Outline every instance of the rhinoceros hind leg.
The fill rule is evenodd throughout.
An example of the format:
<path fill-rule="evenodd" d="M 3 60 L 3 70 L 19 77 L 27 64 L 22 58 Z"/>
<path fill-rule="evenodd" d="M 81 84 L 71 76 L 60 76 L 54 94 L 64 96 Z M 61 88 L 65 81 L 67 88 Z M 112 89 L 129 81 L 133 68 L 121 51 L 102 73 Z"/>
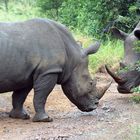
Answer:
<path fill-rule="evenodd" d="M 58 78 L 57 74 L 43 74 L 39 76 L 34 82 L 34 97 L 33 101 L 36 114 L 35 115 L 33 119 L 34 122 L 51 122 L 54 120 L 48 116 L 45 110 L 45 106 L 47 98 L 50 93 L 53 89 L 55 85 L 57 82 L 57 76 Z"/>
<path fill-rule="evenodd" d="M 27 88 L 18 90 L 13 92 L 12 98 L 12 102 L 13 108 L 10 113 L 9 116 L 9 117 L 16 118 L 25 119 L 29 119 L 30 117 L 28 113 L 23 109 L 23 104 L 28 94 L 32 88 L 33 87 L 29 87 Z"/>

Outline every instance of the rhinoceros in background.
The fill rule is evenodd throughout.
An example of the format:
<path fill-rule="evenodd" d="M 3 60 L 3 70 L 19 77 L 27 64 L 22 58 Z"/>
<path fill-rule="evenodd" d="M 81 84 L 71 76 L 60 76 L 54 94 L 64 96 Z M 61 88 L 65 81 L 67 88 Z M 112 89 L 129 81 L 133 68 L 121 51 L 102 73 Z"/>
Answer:
<path fill-rule="evenodd" d="M 91 78 L 88 69 L 88 55 L 93 54 L 98 50 L 100 45 L 98 42 L 88 48 L 83 49 L 78 45 L 74 39 L 71 34 L 65 26 L 54 21 L 47 19 L 34 19 L 23 22 L 7 23 L 0 23 L 0 93 L 9 91 L 13 91 L 12 102 L 13 108 L 10 113 L 10 117 L 15 118 L 28 119 L 29 117 L 28 113 L 23 109 L 23 104 L 28 94 L 33 87 L 34 91 L 34 97 L 33 102 L 36 113 L 32 121 L 44 121 L 42 122 L 53 121 L 47 114 L 44 107 L 48 96 L 56 84 L 60 84 L 61 85 L 65 95 L 69 98 L 69 100 L 73 103 L 82 111 L 91 111 L 97 108 L 98 102 L 110 85 L 107 85 L 103 88 L 99 90 L 96 88 L 96 84 L 95 80 Z"/>
<path fill-rule="evenodd" d="M 139 60 L 140 62 L 140 53 L 138 50 L 137 52 L 135 46 L 139 47 L 140 44 L 138 42 L 140 39 L 140 22 L 139 22 L 136 27 L 132 32 L 133 33 L 128 34 L 115 28 L 112 29 L 114 35 L 115 35 L 119 38 L 123 40 L 124 40 L 124 56 L 123 60 L 120 64 L 121 69 L 122 68 L 128 67 L 133 67 L 128 70 L 123 72 L 118 75 L 117 75 L 113 72 L 106 66 L 106 68 L 108 72 L 118 84 L 118 91 L 121 93 L 132 93 L 132 88 L 137 87 L 140 83 L 140 71 L 138 69 L 139 66 L 136 65 Z M 137 45 L 135 44 L 139 44 Z"/>

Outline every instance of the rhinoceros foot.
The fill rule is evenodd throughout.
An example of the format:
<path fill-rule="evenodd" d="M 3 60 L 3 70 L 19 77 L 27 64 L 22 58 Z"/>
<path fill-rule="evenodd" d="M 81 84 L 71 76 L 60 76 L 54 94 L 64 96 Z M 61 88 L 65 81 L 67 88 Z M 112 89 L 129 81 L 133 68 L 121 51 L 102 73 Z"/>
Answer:
<path fill-rule="evenodd" d="M 46 113 L 39 113 L 41 114 L 36 114 L 33 119 L 33 122 L 52 122 L 53 120 L 53 119 L 49 117 Z"/>
<path fill-rule="evenodd" d="M 28 113 L 23 109 L 22 110 L 12 109 L 9 115 L 9 117 L 14 118 L 25 119 L 29 119 L 30 117 Z"/>

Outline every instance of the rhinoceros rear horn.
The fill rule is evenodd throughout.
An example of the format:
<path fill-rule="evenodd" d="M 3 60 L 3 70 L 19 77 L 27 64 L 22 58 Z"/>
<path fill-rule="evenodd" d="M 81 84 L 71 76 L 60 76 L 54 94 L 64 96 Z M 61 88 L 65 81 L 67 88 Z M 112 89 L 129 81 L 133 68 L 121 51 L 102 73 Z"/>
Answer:
<path fill-rule="evenodd" d="M 83 54 L 87 56 L 88 55 L 93 54 L 97 52 L 100 46 L 100 44 L 97 40 L 95 43 L 96 44 L 92 44 L 87 48 L 83 49 Z"/>
<path fill-rule="evenodd" d="M 97 86 L 99 85 L 96 86 L 97 90 L 97 95 L 98 93 L 97 98 L 100 99 L 101 99 L 110 86 L 112 82 L 113 81 L 110 82 L 107 84 L 103 86 L 104 85 Z"/>

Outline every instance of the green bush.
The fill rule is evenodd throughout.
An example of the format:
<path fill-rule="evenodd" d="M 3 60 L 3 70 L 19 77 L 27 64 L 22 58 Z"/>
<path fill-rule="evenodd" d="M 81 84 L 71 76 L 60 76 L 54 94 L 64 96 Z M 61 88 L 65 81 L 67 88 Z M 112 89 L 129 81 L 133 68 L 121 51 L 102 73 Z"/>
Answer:
<path fill-rule="evenodd" d="M 107 37 L 105 36 L 107 35 L 103 34 L 108 32 L 110 27 L 114 26 L 114 25 L 123 30 L 128 32 L 128 31 L 132 30 L 137 23 L 140 19 L 140 15 L 139 17 L 140 11 L 140 1 L 138 0 L 93 0 L 86 0 L 86 3 L 85 0 L 57 0 L 57 3 L 56 0 L 37 0 L 38 3 L 40 8 L 44 11 L 45 11 L 47 15 L 51 18 L 55 19 L 59 19 L 61 22 L 70 27 L 73 29 L 77 29 L 83 33 L 87 34 L 88 35 L 96 36 L 98 38 Z M 52 17 L 50 13 L 58 13 L 56 14 L 52 15 Z"/>
<path fill-rule="evenodd" d="M 43 12 L 47 13 L 47 16 L 56 20 L 60 19 L 59 18 L 59 9 L 61 6 L 64 0 L 38 0 L 37 2 L 37 6 L 40 8 L 41 12 L 45 13 Z"/>
<path fill-rule="evenodd" d="M 115 26 L 114 25 L 123 30 L 127 32 L 133 29 L 134 27 L 140 19 L 140 1 L 138 0 L 93 0 L 85 0 L 75 0 L 23 0 L 0 0 L 0 10 L 7 12 L 8 12 L 6 16 L 7 18 L 11 20 L 11 18 L 7 16 L 10 14 L 8 13 L 12 13 L 13 17 L 17 15 L 22 18 L 23 16 L 23 19 L 28 18 L 40 16 L 38 17 L 46 17 L 58 20 L 63 23 L 67 26 L 74 30 L 78 31 L 87 35 L 89 35 L 93 36 L 97 38 L 106 39 L 108 38 L 108 32 L 110 28 L 110 27 Z"/>
<path fill-rule="evenodd" d="M 131 97 L 132 101 L 134 101 L 136 103 L 140 103 L 140 95 L 134 95 Z"/>
<path fill-rule="evenodd" d="M 134 93 L 134 95 L 130 98 L 136 103 L 140 103 L 140 87 L 136 87 L 132 89 Z"/>

